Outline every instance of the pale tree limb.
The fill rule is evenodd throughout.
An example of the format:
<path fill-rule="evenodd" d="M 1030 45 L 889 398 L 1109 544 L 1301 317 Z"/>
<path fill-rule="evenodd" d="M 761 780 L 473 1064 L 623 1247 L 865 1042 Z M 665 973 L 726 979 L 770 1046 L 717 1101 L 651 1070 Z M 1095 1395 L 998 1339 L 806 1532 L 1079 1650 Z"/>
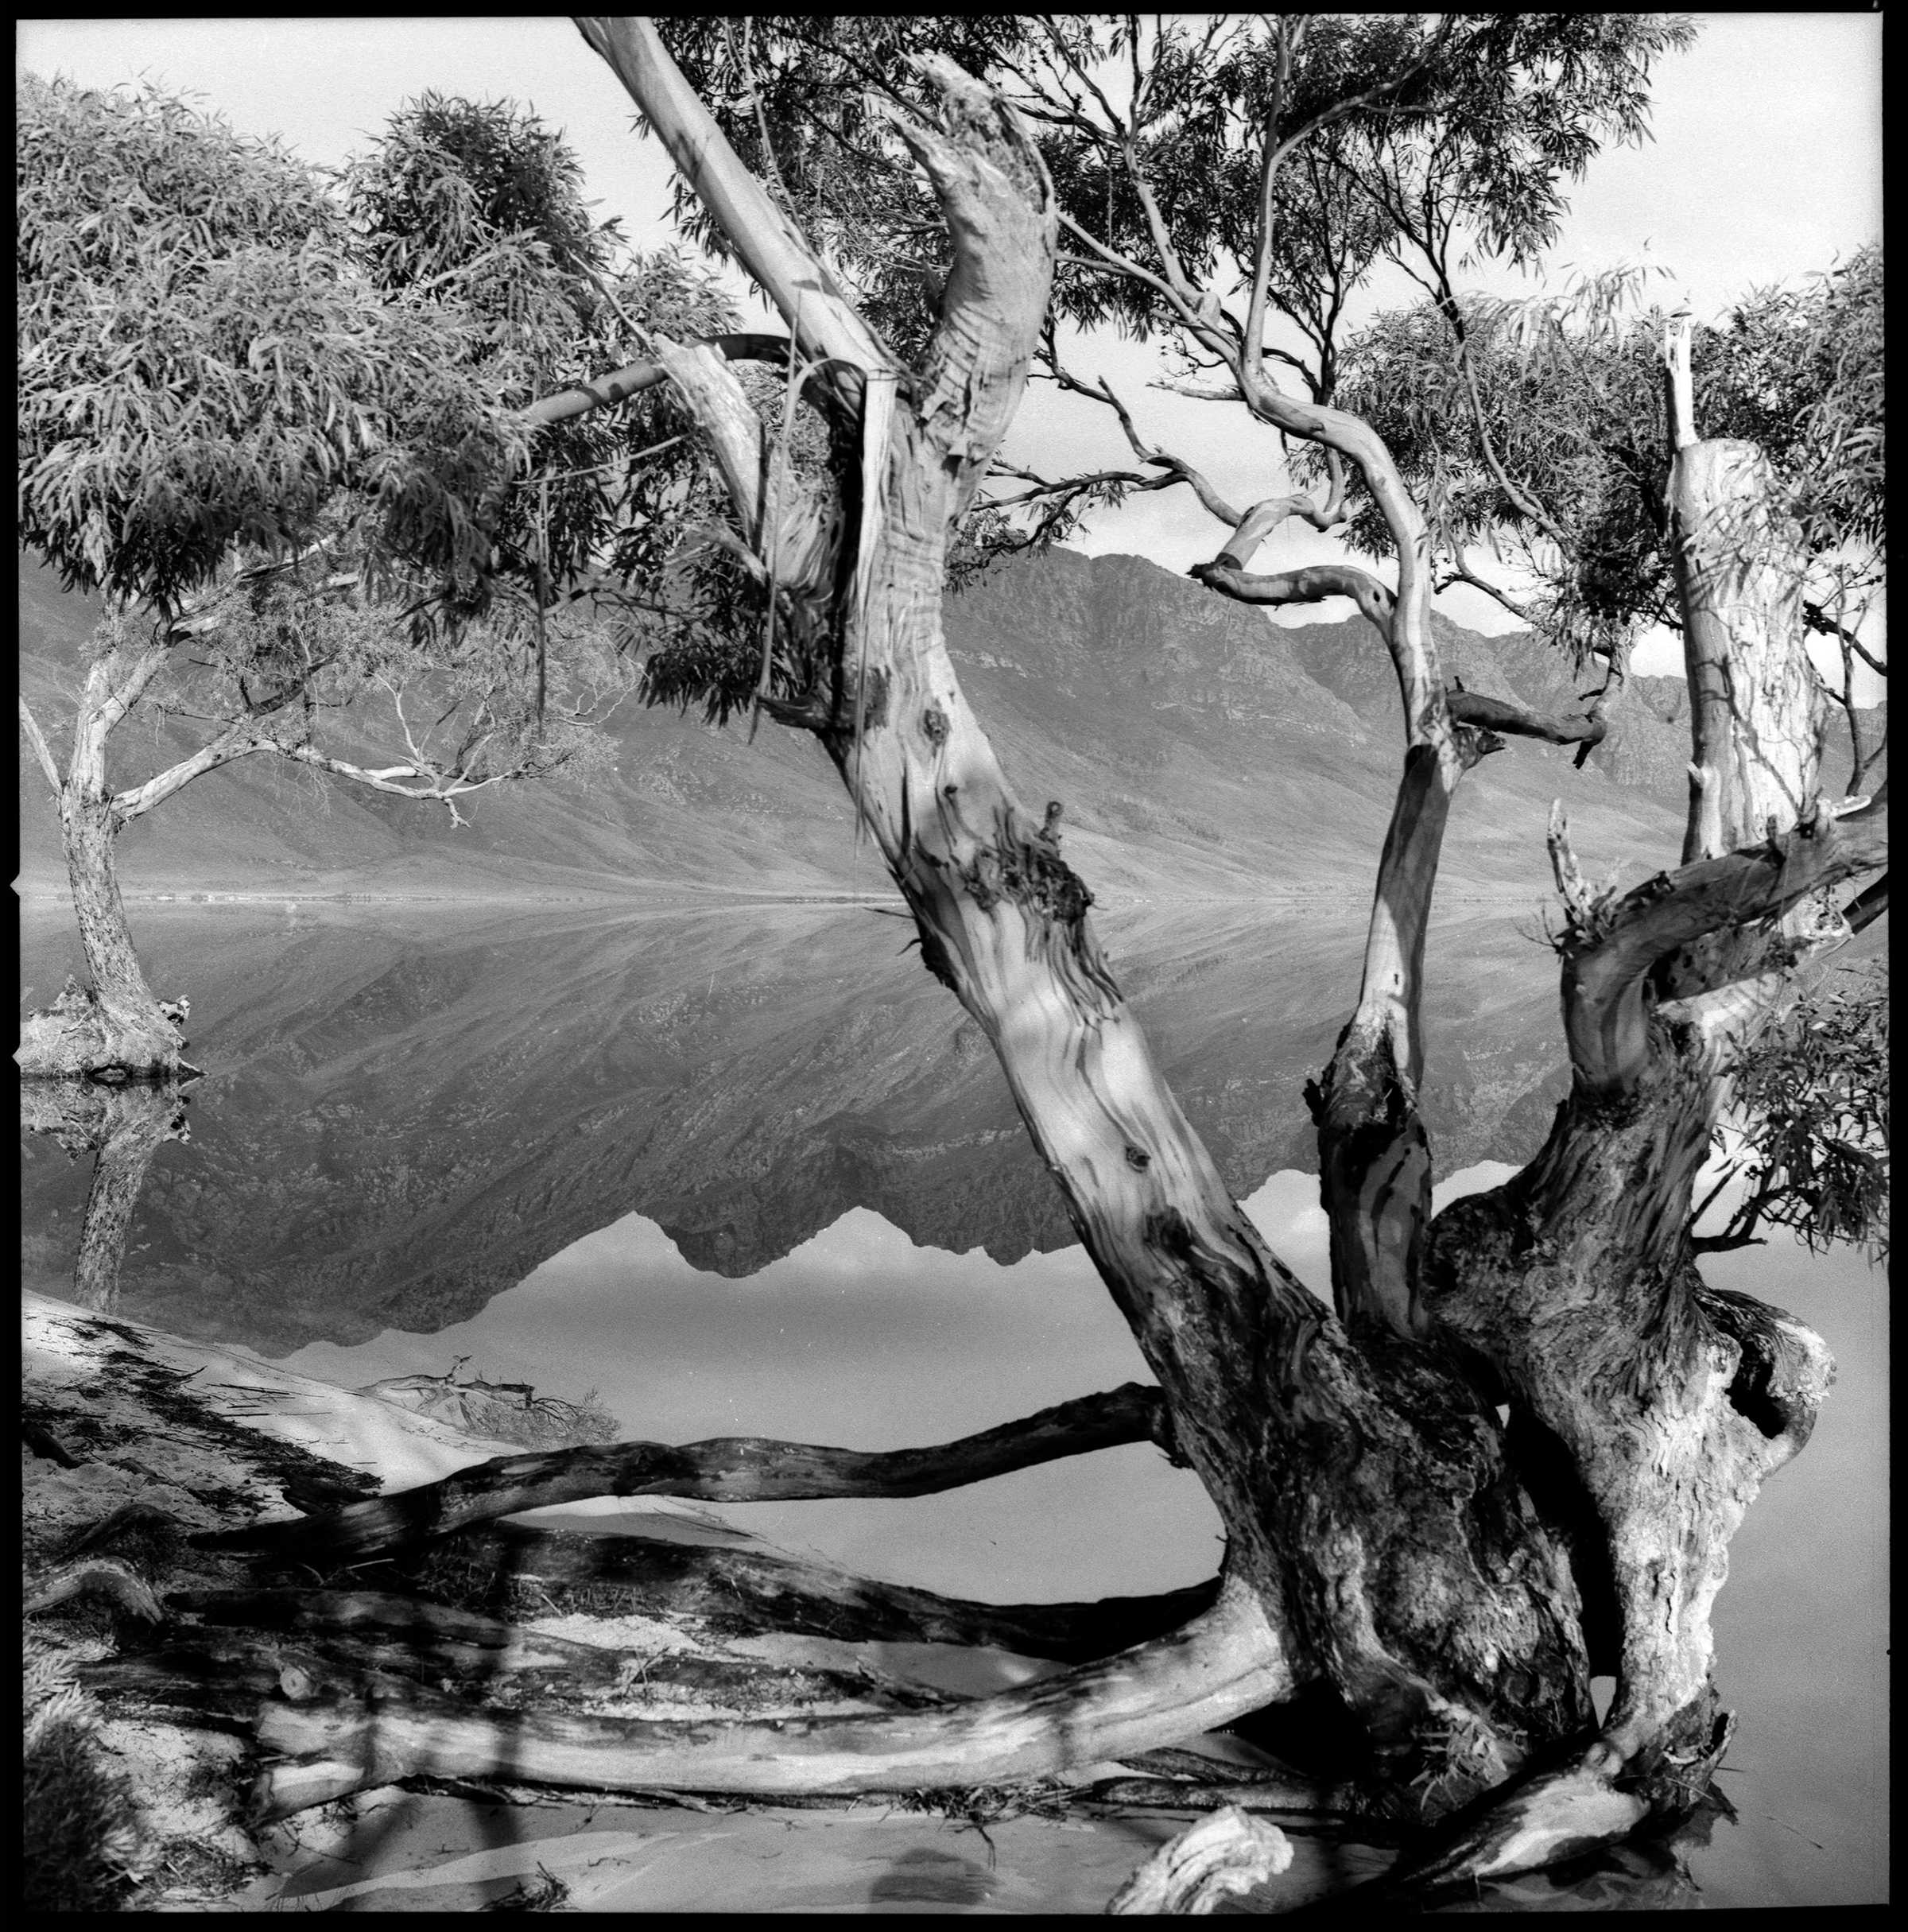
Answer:
<path fill-rule="evenodd" d="M 664 361 L 650 357 L 541 398 L 525 412 L 526 420 L 537 427 L 545 427 L 601 409 L 615 407 L 662 383 L 669 376 Z M 701 345 L 727 359 L 786 363 L 790 349 L 787 336 L 743 331 L 710 338 Z"/>
<path fill-rule="evenodd" d="M 232 723 L 218 737 L 192 755 L 140 785 L 115 794 L 111 803 L 115 819 L 128 822 L 171 797 L 192 780 L 227 763 L 261 751 L 281 749 L 275 739 L 256 735 L 248 720 Z"/>
<path fill-rule="evenodd" d="M 1491 598 L 1509 614 L 1529 625 L 1534 621 L 1529 608 L 1496 584 L 1476 573 L 1461 557 L 1452 561 L 1435 586 L 1441 591 L 1457 584 L 1467 585 Z"/>
<path fill-rule="evenodd" d="M 719 1438 L 678 1446 L 649 1442 L 622 1443 L 493 1459 L 416 1489 L 366 1499 L 326 1517 L 221 1533 L 211 1546 L 329 1562 L 389 1551 L 525 1510 L 601 1496 L 667 1496 L 722 1503 L 861 1496 L 908 1498 L 941 1492 L 1023 1468 L 1100 1449 L 1161 1438 L 1167 1426 L 1158 1391 L 1134 1383 L 1103 1395 L 1082 1398 L 944 1445 L 888 1451 L 863 1451 L 750 1438 Z"/>
<path fill-rule="evenodd" d="M 706 110 L 667 53 L 650 21 L 634 17 L 575 17 L 577 29 L 641 107 L 678 171 L 732 243 L 743 264 L 790 323 L 805 356 L 859 371 L 890 367 L 889 356 L 814 257 L 791 219 L 736 158 L 725 139 L 708 140 L 700 130 L 714 127 Z"/>
<path fill-rule="evenodd" d="M 256 1811 L 270 1818 L 411 1776 L 486 1778 L 611 1790 L 683 1790 L 763 1794 L 901 1790 L 1034 1777 L 1177 1741 L 1290 1694 L 1296 1682 L 1282 1645 L 1250 1590 L 1235 1584 L 1225 1589 L 1211 1611 L 1182 1631 L 1121 1654 L 969 1705 L 925 1713 L 748 1722 L 676 1723 L 409 1707 L 401 1701 L 364 1707 L 268 1702 L 258 1718 L 257 1737 L 264 1751 L 294 1761 L 267 1765 L 255 1790 Z"/>
<path fill-rule="evenodd" d="M 1590 751 L 1605 739 L 1607 725 L 1600 702 L 1593 704 L 1587 715 L 1573 719 L 1536 712 L 1515 703 L 1469 692 L 1453 692 L 1448 699 L 1453 718 L 1460 724 L 1494 733 L 1528 737 L 1559 745 L 1579 745 L 1577 763 L 1580 766 Z"/>
<path fill-rule="evenodd" d="M 409 763 L 372 770 L 320 751 L 307 743 L 274 747 L 282 756 L 375 789 L 416 801 L 445 803 L 457 824 L 465 824 L 454 802 L 458 798 L 521 775 L 514 773 L 501 773 L 479 780 L 451 776 Z M 409 776 L 421 782 L 415 786 L 396 782 Z"/>
<path fill-rule="evenodd" d="M 1305 566 L 1289 572 L 1260 575 L 1229 566 L 1223 561 L 1193 565 L 1188 574 L 1209 588 L 1242 603 L 1275 605 L 1316 602 L 1336 596 L 1349 597 L 1371 624 L 1383 634 L 1395 608 L 1395 599 L 1390 591 L 1372 575 L 1353 565 L 1333 564 Z"/>
<path fill-rule="evenodd" d="M 56 800 L 60 797 L 64 790 L 64 783 L 46 741 L 23 696 L 18 697 L 18 711 L 23 731 Z"/>

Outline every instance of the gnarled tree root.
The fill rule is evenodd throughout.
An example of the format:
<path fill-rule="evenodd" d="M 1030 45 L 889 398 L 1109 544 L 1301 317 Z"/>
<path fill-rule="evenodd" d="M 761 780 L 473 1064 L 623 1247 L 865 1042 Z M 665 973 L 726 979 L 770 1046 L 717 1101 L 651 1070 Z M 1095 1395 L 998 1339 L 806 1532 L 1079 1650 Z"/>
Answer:
<path fill-rule="evenodd" d="M 867 1452 L 751 1438 L 719 1438 L 681 1446 L 639 1441 L 497 1458 L 417 1488 L 356 1503 L 327 1517 L 249 1527 L 194 1538 L 200 1547 L 250 1551 L 308 1562 L 363 1558 L 529 1509 L 610 1496 L 661 1495 L 719 1503 L 854 1497 L 905 1498 L 933 1494 L 1079 1453 L 1148 1440 L 1166 1441 L 1164 1402 L 1158 1388 L 1129 1383 L 1107 1393 L 1082 1398 L 946 1445 L 886 1452 Z"/>
<path fill-rule="evenodd" d="M 1168 1744 L 1289 1694 L 1295 1681 L 1285 1647 L 1248 1589 L 1229 1583 L 1209 1612 L 1182 1631 L 1061 1675 L 954 1709 L 872 1717 L 828 1717 L 785 1721 L 669 1723 L 513 1713 L 470 1714 L 389 1704 L 266 1702 L 257 1724 L 260 1747 L 291 1761 L 266 1765 L 254 1794 L 257 1814 L 267 1818 L 411 1776 L 490 1778 L 607 1790 L 683 1790 L 755 1794 L 847 1793 L 969 1785 L 1042 1775 L 1122 1753 Z"/>

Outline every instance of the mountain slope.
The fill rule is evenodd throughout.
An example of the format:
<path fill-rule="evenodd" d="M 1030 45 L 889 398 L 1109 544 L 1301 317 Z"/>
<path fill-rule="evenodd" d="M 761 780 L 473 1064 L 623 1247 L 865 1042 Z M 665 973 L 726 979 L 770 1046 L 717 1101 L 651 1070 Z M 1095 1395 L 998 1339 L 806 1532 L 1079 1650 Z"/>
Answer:
<path fill-rule="evenodd" d="M 1030 805 L 1061 798 L 1072 862 L 1104 896 L 1249 898 L 1270 888 L 1362 893 L 1383 836 L 1398 755 L 1397 700 L 1388 659 L 1363 622 L 1284 628 L 1135 557 L 1085 557 L 1061 551 L 1002 566 L 948 607 L 948 642 L 975 705 Z M 771 725 L 756 737 L 626 703 L 610 724 L 619 756 L 615 775 L 588 791 L 564 780 L 477 794 L 462 806 L 470 827 L 454 828 L 447 813 L 254 758 L 207 776 L 127 830 L 121 848 L 130 894 L 235 891 L 429 897 L 721 891 L 814 897 L 886 887 L 870 851 L 856 851 L 846 797 L 818 747 Z M 1461 797 L 1447 863 L 1447 883 L 1458 891 L 1542 886 L 1543 819 L 1554 793 L 1568 795 L 1580 841 L 1658 862 L 1673 840 L 1681 735 L 1638 702 L 1619 701 L 1617 747 L 1580 774 L 1553 748 L 1520 744 L 1482 767 Z M 21 685 L 53 735 L 91 616 L 87 600 L 61 593 L 48 572 L 21 564 Z M 1440 622 L 1440 635 L 1472 686 L 1554 704 L 1569 699 L 1567 684 L 1526 640 L 1478 638 Z M 43 784 L 30 768 L 21 774 L 25 883 L 39 891 L 62 883 L 56 828 Z M 116 782 L 129 782 L 183 754 L 195 740 L 171 724 L 122 731 Z"/>

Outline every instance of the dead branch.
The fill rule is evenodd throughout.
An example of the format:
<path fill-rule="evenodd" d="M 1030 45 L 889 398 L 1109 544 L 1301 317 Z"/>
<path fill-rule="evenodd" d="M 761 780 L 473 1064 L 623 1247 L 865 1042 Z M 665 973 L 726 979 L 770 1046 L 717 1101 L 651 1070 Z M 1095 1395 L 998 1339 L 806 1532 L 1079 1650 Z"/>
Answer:
<path fill-rule="evenodd" d="M 1158 1439 L 1165 1413 L 1158 1390 L 1130 1383 L 1103 1395 L 1078 1399 L 952 1443 L 921 1449 L 868 1452 L 750 1438 L 720 1438 L 680 1446 L 643 1442 L 589 1446 L 491 1460 L 430 1484 L 352 1505 L 330 1517 L 254 1526 L 203 1538 L 204 1546 L 254 1551 L 308 1561 L 358 1558 L 405 1546 L 524 1510 L 599 1496 L 665 1495 L 719 1503 L 859 1496 L 911 1497 L 940 1492 L 1048 1461 L 1127 1443 Z"/>

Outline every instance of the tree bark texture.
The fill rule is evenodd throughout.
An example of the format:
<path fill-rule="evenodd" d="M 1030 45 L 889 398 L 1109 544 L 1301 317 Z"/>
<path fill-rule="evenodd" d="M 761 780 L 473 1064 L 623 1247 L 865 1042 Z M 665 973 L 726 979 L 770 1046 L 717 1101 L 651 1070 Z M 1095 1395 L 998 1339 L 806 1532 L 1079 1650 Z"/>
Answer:
<path fill-rule="evenodd" d="M 1792 972 L 1837 925 L 1821 913 L 1825 887 L 1887 862 L 1881 801 L 1836 819 L 1817 800 L 1816 689 L 1804 649 L 1799 555 L 1770 502 L 1768 467 L 1752 447 L 1681 435 L 1669 493 L 1693 711 L 1691 801 L 1683 864 L 1612 902 L 1584 890 L 1558 819 L 1551 840 L 1567 907 L 1562 993 L 1574 1084 L 1537 1159 L 1501 1189 L 1452 1204 L 1433 1226 L 1427 1259 L 1427 1298 L 1437 1328 L 1485 1362 L 1534 1441 L 1561 1445 L 1565 1474 L 1553 1501 L 1575 1533 L 1593 1627 L 1611 1631 L 1619 1689 L 1601 1735 L 1580 1767 L 1594 1778 L 1624 1772 L 1624 1789 L 1658 1814 L 1682 1814 L 1701 1796 L 1729 1734 L 1712 1681 L 1711 1606 L 1727 1573 L 1727 1544 L 1765 1478 L 1801 1449 L 1833 1379 L 1833 1362 L 1821 1338 L 1786 1313 L 1704 1285 L 1688 1245 L 1694 1183 L 1726 1093 L 1731 1057 L 1782 1005 Z"/>

